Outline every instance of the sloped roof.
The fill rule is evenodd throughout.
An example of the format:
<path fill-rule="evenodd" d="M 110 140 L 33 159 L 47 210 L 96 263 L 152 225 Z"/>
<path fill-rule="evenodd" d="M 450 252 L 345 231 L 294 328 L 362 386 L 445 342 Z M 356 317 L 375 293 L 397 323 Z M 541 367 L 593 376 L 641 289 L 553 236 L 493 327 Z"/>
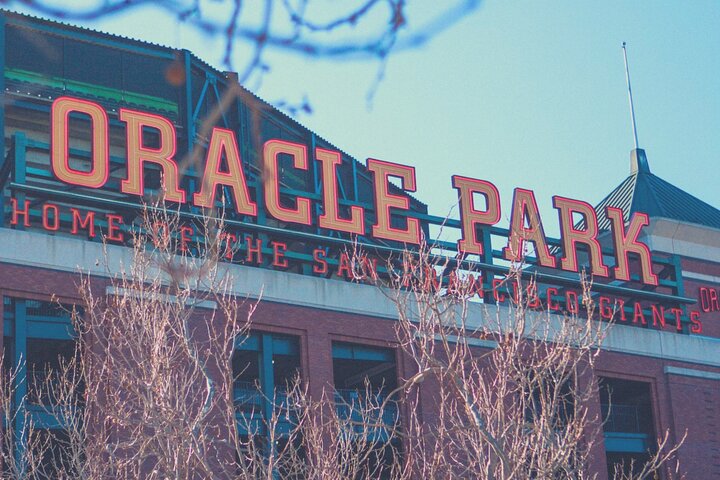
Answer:
<path fill-rule="evenodd" d="M 609 206 L 621 208 L 624 213 L 624 220 L 628 222 L 632 213 L 638 212 L 645 213 L 650 217 L 661 217 L 713 228 L 720 229 L 720 210 L 651 173 L 644 149 L 637 149 L 632 151 L 631 162 L 631 174 L 596 206 L 598 217 L 598 225 L 601 230 L 610 229 L 610 222 L 605 213 L 605 207 Z"/>

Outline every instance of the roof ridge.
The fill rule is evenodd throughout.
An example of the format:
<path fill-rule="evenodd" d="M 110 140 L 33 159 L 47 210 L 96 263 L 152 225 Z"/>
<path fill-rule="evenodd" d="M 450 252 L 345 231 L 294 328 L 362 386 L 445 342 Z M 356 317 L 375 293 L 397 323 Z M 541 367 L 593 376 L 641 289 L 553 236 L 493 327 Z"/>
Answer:
<path fill-rule="evenodd" d="M 666 215 L 668 214 L 663 201 L 659 198 L 656 191 L 650 183 L 653 177 L 662 180 L 658 177 L 650 172 L 642 172 L 638 171 L 637 176 L 639 177 L 641 172 L 644 179 L 646 174 L 649 180 L 647 180 L 648 184 L 646 187 L 652 197 L 654 204 L 658 209 L 661 214 Z M 678 188 L 667 182 L 666 183 L 674 188 Z M 632 207 L 631 212 L 635 211 L 637 209 L 633 208 Z M 634 199 L 633 197 L 633 206 L 634 208 Z M 635 191 L 633 193 L 635 196 Z M 681 189 L 677 189 L 681 191 Z M 637 186 L 637 179 L 636 184 Z"/>

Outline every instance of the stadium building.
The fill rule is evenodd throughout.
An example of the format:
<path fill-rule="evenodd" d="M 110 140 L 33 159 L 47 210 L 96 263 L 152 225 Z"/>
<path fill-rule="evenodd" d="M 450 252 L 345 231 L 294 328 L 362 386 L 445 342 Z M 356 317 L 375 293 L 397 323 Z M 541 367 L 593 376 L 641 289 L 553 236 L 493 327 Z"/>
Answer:
<path fill-rule="evenodd" d="M 6 368 L 18 364 L 25 376 L 72 353 L 73 342 L 67 313 L 50 300 L 53 295 L 66 305 L 80 302 L 76 285 L 80 270 L 102 279 L 108 274 L 97 260 L 104 258 L 103 238 L 111 259 L 130 259 L 128 230 L 165 181 L 166 198 L 180 205 L 181 215 L 191 216 L 206 207 L 223 205 L 236 248 L 227 256 L 237 295 L 263 298 L 254 316 L 250 338 L 240 346 L 235 358 L 246 367 L 236 386 L 237 394 L 266 415 L 273 409 L 253 392 L 257 385 L 268 394 L 299 370 L 314 396 L 331 384 L 340 395 L 353 395 L 365 381 L 391 388 L 412 374 L 412 366 L 393 345 L 395 306 L 374 287 L 354 280 L 346 250 L 357 242 L 377 252 L 396 253 L 429 237 L 438 225 L 456 232 L 459 242 L 442 243 L 448 257 L 472 259 L 484 278 L 477 305 L 501 302 L 506 295 L 496 288 L 514 253 L 522 250 L 522 239 L 533 241 L 540 299 L 549 310 L 577 310 L 578 273 L 583 267 L 595 275 L 595 292 L 602 316 L 620 302 L 619 313 L 603 347 L 598 374 L 613 392 L 611 411 L 602 393 L 597 399 L 597 409 L 607 415 L 603 444 L 597 448 L 598 471 L 622 459 L 642 458 L 658 433 L 670 429 L 674 443 L 689 432 L 678 456 L 688 479 L 720 479 L 720 211 L 654 174 L 643 150 L 632 150 L 629 175 L 594 208 L 577 200 L 554 197 L 563 239 L 545 238 L 532 191 L 515 189 L 511 226 L 500 227 L 498 190 L 488 181 L 454 176 L 447 186 L 459 191 L 461 219 L 447 219 L 429 214 L 427 206 L 409 193 L 415 190 L 414 168 L 376 160 L 362 163 L 237 85 L 237 75 L 216 70 L 188 52 L 8 12 L 0 12 L 0 87 L 5 99 L 0 106 L 0 152 L 0 288 Z M 183 166 L 179 162 L 200 145 L 206 164 Z M 58 429 L 58 421 L 37 413 L 47 429 Z M 208 114 L 219 109 L 216 122 L 206 125 Z M 621 179 L 626 172 L 608 171 L 607 178 Z M 221 100 L 231 91 L 241 92 L 221 106 Z M 485 198 L 484 207 L 472 203 L 477 194 Z M 388 177 L 400 179 L 401 188 L 388 181 Z"/>

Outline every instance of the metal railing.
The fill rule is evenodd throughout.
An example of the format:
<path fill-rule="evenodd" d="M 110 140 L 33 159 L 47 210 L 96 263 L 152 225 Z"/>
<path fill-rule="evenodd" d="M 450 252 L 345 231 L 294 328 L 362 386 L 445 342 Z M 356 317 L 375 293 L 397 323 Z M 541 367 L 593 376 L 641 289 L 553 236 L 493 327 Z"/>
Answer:
<path fill-rule="evenodd" d="M 604 426 L 604 432 L 641 433 L 647 433 L 644 428 L 644 412 L 638 405 L 611 404 L 601 404 L 602 416 L 606 419 Z"/>
<path fill-rule="evenodd" d="M 268 429 L 268 423 L 265 417 L 266 403 L 272 401 L 265 397 L 255 382 L 241 381 L 235 381 L 233 390 L 235 410 L 239 427 L 245 432 L 252 432 L 256 434 L 262 434 Z M 289 433 L 297 422 L 297 418 L 292 409 L 288 407 L 288 394 L 284 388 L 276 387 L 273 402 L 277 417 L 275 428 L 280 433 Z"/>
<path fill-rule="evenodd" d="M 381 393 L 375 393 L 370 397 L 363 391 L 348 389 L 335 390 L 334 396 L 337 414 L 340 419 L 346 421 L 351 427 L 354 433 L 367 435 L 377 438 L 385 439 L 390 433 L 390 429 L 398 425 L 400 420 L 398 404 L 394 401 L 386 401 L 386 396 Z"/>

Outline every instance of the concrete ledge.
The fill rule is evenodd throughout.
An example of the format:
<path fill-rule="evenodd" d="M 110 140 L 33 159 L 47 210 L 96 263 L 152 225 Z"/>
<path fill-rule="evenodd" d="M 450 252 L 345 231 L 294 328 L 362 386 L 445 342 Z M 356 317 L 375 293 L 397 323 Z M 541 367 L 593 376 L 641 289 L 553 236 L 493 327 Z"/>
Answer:
<path fill-rule="evenodd" d="M 241 297 L 340 312 L 390 319 L 397 319 L 397 308 L 394 302 L 377 287 L 234 264 L 220 264 L 220 275 L 227 274 L 232 278 L 232 293 Z M 0 262 L 66 272 L 81 273 L 109 277 L 131 266 L 133 252 L 129 248 L 90 242 L 80 239 L 0 228 Z M 616 324 L 608 332 L 603 348 L 608 351 L 716 367 L 720 367 L 720 339 L 639 328 Z M 509 318 L 513 311 L 509 307 L 479 304 L 470 304 L 467 321 L 468 327 L 481 329 L 483 325 L 496 324 L 498 318 Z M 560 321 L 560 316 L 553 316 L 551 322 Z"/>
<path fill-rule="evenodd" d="M 667 374 L 677 375 L 691 377 L 720 381 L 720 373 L 717 373 L 685 368 L 670 366 L 666 366 L 663 371 Z"/>
<path fill-rule="evenodd" d="M 150 298 L 150 295 L 137 290 L 108 286 L 106 289 L 106 295 L 146 298 Z M 186 299 L 186 305 L 198 308 L 216 310 L 218 306 L 217 302 L 209 300 L 201 300 L 193 297 Z M 178 298 L 176 295 L 160 294 L 156 294 L 157 297 L 168 303 L 173 302 Z"/>

